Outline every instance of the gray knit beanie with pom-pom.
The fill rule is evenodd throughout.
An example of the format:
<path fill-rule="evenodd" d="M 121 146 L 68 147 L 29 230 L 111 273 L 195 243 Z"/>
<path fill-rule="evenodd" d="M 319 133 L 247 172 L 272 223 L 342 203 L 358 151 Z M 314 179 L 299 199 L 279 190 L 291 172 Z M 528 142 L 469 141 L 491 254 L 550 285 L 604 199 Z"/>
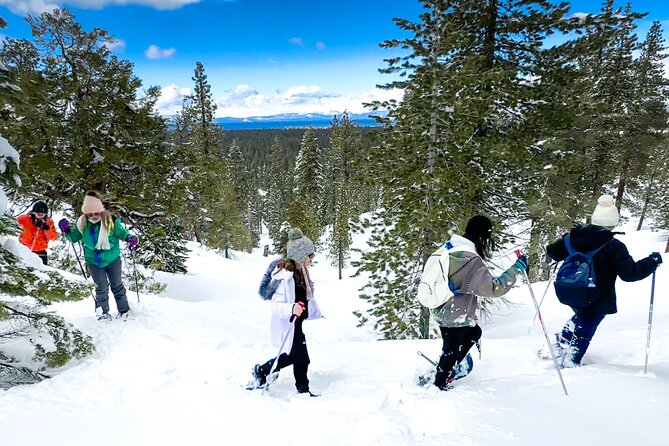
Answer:
<path fill-rule="evenodd" d="M 293 260 L 299 264 L 303 264 L 308 256 L 314 253 L 315 249 L 313 242 L 307 237 L 303 233 L 299 228 L 291 228 L 288 233 L 287 253 L 287 257 Z"/>

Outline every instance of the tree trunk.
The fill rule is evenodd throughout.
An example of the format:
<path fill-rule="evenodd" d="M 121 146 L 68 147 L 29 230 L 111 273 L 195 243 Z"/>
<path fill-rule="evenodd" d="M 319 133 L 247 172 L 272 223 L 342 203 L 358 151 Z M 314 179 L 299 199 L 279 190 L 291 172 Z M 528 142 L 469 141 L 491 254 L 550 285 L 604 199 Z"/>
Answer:
<path fill-rule="evenodd" d="M 344 261 L 344 254 L 343 249 L 341 245 L 341 243 L 339 243 L 338 250 L 338 276 L 339 280 L 342 280 L 342 272 Z"/>
<path fill-rule="evenodd" d="M 541 247 L 541 229 L 539 225 L 540 219 L 532 216 L 531 221 L 530 239 L 529 250 L 529 264 L 533 266 L 531 275 L 531 279 L 538 280 L 546 280 L 548 276 L 548 271 L 544 268 L 543 255 Z"/>
<path fill-rule="evenodd" d="M 657 162 L 653 169 L 652 175 L 648 185 L 644 199 L 644 202 L 639 221 L 637 228 L 637 231 L 641 230 L 643 222 L 645 218 L 645 215 L 647 211 L 649 203 L 651 199 L 654 186 L 655 179 L 657 175 L 658 169 L 658 165 Z"/>
<path fill-rule="evenodd" d="M 627 180 L 629 173 L 629 167 L 631 159 L 631 152 L 627 151 L 624 156 L 620 175 L 620 179 L 618 185 L 616 197 L 615 204 L 620 213 L 621 208 Z"/>
<path fill-rule="evenodd" d="M 202 243 L 202 235 L 201 230 L 197 222 L 196 221 L 193 225 L 193 230 L 196 240 L 198 243 Z"/>

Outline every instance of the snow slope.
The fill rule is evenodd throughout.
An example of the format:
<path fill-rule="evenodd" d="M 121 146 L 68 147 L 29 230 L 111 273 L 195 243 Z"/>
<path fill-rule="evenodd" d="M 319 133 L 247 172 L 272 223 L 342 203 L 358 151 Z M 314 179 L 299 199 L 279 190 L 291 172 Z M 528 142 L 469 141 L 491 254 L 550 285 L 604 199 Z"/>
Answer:
<path fill-rule="evenodd" d="M 366 278 L 336 280 L 337 272 L 321 254 L 312 272 L 319 304 L 327 319 L 305 323 L 311 362 L 309 374 L 312 390 L 323 394 L 319 399 L 296 394 L 291 370 L 287 368 L 267 394 L 244 390 L 252 366 L 277 354 L 269 342 L 269 304 L 256 296 L 257 285 L 269 260 L 259 254 L 235 254 L 235 260 L 226 260 L 212 251 L 196 247 L 189 261 L 189 275 L 157 274 L 156 278 L 169 284 L 164 296 L 130 295 L 133 317 L 130 321 L 97 322 L 92 313 L 93 301 L 56 304 L 53 309 L 94 338 L 98 349 L 93 356 L 71 366 L 47 382 L 0 391 L 0 437 L 2 446 L 46 445 L 270 445 L 543 445 L 669 445 L 664 423 L 669 414 L 669 255 L 658 272 L 648 374 L 643 375 L 651 279 L 629 284 L 618 282 L 619 313 L 605 318 L 584 361 L 587 366 L 562 371 L 570 395 L 565 396 L 551 361 L 538 360 L 535 351 L 545 343 L 540 325 L 530 326 L 535 311 L 525 284 L 509 293 L 514 306 L 499 309 L 483 327 L 482 359 L 475 358 L 475 370 L 448 393 L 415 385 L 416 377 L 431 367 L 415 353 L 419 350 L 437 359 L 441 344 L 439 340 L 381 341 L 367 328 L 359 328 L 351 310 L 365 308 L 355 293 Z M 636 259 L 665 247 L 658 234 L 643 230 L 621 237 Z M 550 334 L 558 330 L 571 311 L 558 303 L 551 290 L 541 310 Z M 538 299 L 546 283 L 533 284 Z"/>

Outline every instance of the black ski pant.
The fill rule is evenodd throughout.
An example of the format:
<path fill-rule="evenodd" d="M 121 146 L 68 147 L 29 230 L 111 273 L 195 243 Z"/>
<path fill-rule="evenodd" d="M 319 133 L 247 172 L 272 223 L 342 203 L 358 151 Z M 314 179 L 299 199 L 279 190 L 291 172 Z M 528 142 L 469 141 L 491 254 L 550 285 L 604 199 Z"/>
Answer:
<path fill-rule="evenodd" d="M 310 363 L 305 336 L 302 330 L 302 325 L 300 320 L 295 324 L 295 331 L 291 348 L 289 354 L 283 353 L 278 358 L 278 363 L 275 370 L 276 372 L 288 366 L 293 365 L 293 372 L 295 380 L 295 384 L 297 391 L 301 393 L 309 391 L 309 381 L 307 377 L 308 367 Z M 273 357 L 259 368 L 265 376 L 269 375 L 274 359 Z"/>
<path fill-rule="evenodd" d="M 560 334 L 562 339 L 561 343 L 569 345 L 571 361 L 576 365 L 580 364 L 599 325 L 605 317 L 605 314 L 597 313 L 592 313 L 580 311 L 575 311 L 574 316 L 566 322 Z"/>
<path fill-rule="evenodd" d="M 34 254 L 38 255 L 42 261 L 42 262 L 44 265 L 48 265 L 47 251 L 46 250 L 44 251 L 35 251 Z"/>
<path fill-rule="evenodd" d="M 482 333 L 481 329 L 478 325 L 473 327 L 440 327 L 443 342 L 442 353 L 437 368 L 434 385 L 441 388 L 446 385 L 448 378 L 452 377 L 453 368 L 465 358 L 471 347 L 475 345 L 481 337 Z"/>

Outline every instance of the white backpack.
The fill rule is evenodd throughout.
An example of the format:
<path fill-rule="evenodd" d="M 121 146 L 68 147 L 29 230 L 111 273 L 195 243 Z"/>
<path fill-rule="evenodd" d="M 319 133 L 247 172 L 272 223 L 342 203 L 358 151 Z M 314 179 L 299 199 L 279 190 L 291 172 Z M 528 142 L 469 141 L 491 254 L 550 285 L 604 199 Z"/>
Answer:
<path fill-rule="evenodd" d="M 464 251 L 476 254 L 475 248 L 466 244 L 462 244 L 458 246 L 452 246 L 450 241 L 435 251 L 428 259 L 425 264 L 421 277 L 417 292 L 417 298 L 421 305 L 431 309 L 439 307 L 447 302 L 454 294 L 449 285 L 449 254 L 453 252 L 460 252 Z"/>

